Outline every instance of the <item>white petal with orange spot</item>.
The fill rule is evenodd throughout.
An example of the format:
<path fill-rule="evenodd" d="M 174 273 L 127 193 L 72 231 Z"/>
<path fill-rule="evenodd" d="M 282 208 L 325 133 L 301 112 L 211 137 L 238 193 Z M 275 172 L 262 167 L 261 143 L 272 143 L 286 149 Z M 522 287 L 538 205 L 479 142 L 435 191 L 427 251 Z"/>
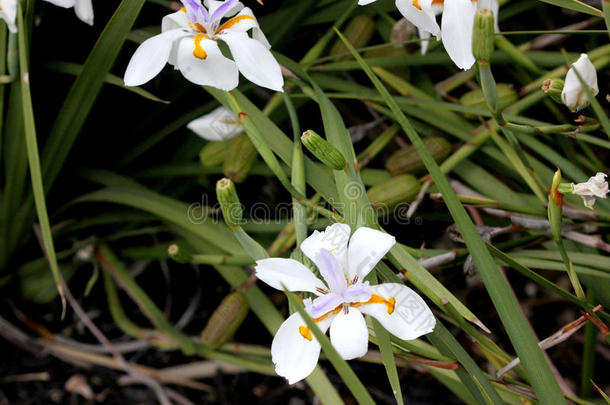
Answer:
<path fill-rule="evenodd" d="M 238 84 L 239 76 L 237 67 L 234 62 L 223 56 L 215 41 L 202 38 L 198 44 L 205 53 L 205 60 L 195 55 L 203 56 L 197 47 L 194 38 L 190 37 L 181 39 L 179 44 L 177 58 L 177 67 L 188 80 L 196 84 L 212 86 L 222 90 L 228 91 L 234 89 Z"/>
<path fill-rule="evenodd" d="M 417 27 L 432 34 L 437 37 L 439 36 L 441 30 L 436 20 L 435 12 L 432 6 L 432 0 L 396 0 L 396 6 L 403 16 L 406 18 Z"/>
<path fill-rule="evenodd" d="M 362 313 L 370 315 L 377 319 L 385 329 L 397 337 L 404 340 L 412 340 L 433 331 L 436 321 L 432 312 L 423 299 L 414 291 L 404 285 L 395 283 L 385 283 L 370 287 L 374 298 L 376 296 L 383 300 L 377 299 L 377 303 L 372 303 L 364 304 L 358 308 Z"/>

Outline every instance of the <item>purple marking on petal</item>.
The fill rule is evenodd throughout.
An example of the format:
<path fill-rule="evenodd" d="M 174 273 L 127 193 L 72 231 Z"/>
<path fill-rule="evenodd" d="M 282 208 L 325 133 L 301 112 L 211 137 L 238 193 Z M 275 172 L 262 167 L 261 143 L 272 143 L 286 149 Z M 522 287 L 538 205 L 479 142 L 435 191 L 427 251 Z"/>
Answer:
<path fill-rule="evenodd" d="M 344 272 L 334 256 L 326 249 L 320 249 L 318 256 L 320 267 L 319 269 L 321 274 L 332 292 L 341 293 L 347 288 L 347 283 Z"/>
<path fill-rule="evenodd" d="M 226 0 L 224 4 L 218 7 L 213 13 L 210 18 L 211 22 L 212 21 L 220 20 L 237 2 L 237 0 Z"/>
<path fill-rule="evenodd" d="M 359 283 L 349 286 L 346 291 L 342 295 L 345 302 L 364 302 L 368 301 L 371 297 L 372 293 L 368 282 L 363 283 Z"/>
<path fill-rule="evenodd" d="M 314 300 L 310 305 L 306 306 L 306 309 L 312 318 L 318 318 L 331 311 L 343 302 L 343 299 L 339 294 L 330 293 L 319 297 Z"/>
<path fill-rule="evenodd" d="M 199 0 L 180 0 L 185 7 L 187 14 L 187 18 L 192 22 L 198 22 L 200 23 L 207 22 L 209 18 L 208 13 L 205 7 L 201 4 Z"/>

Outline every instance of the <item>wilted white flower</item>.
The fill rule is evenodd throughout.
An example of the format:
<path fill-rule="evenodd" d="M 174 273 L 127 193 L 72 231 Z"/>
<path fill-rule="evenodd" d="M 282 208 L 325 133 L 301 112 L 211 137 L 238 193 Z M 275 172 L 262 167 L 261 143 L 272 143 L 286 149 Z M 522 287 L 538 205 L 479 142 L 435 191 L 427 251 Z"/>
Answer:
<path fill-rule="evenodd" d="M 588 208 L 593 209 L 597 197 L 605 199 L 609 191 L 609 187 L 607 181 L 604 179 L 608 176 L 604 173 L 599 172 L 594 176 L 590 177 L 588 181 L 583 183 L 572 184 L 572 193 L 581 196 L 584 201 L 584 205 Z"/>
<path fill-rule="evenodd" d="M 586 93 L 581 84 L 574 70 L 576 69 L 586 85 L 592 92 L 595 97 L 599 91 L 597 79 L 597 74 L 594 66 L 589 59 L 587 55 L 583 53 L 577 61 L 572 66 L 567 73 L 563 90 L 561 95 L 563 103 L 573 112 L 579 111 L 589 105 L 589 102 Z"/>
<path fill-rule="evenodd" d="M 305 309 L 324 334 L 330 327 L 330 339 L 337 352 L 346 360 L 363 356 L 368 351 L 368 331 L 363 314 L 373 316 L 392 334 L 403 340 L 412 340 L 433 330 L 436 322 L 432 312 L 420 296 L 403 284 L 388 283 L 370 286 L 364 279 L 395 243 L 395 237 L 373 229 L 364 227 L 358 228 L 350 239 L 350 226 L 343 224 L 330 225 L 324 232 L 316 231 L 301 244 L 301 251 L 316 264 L 324 281 L 315 276 L 309 269 L 294 259 L 274 258 L 259 260 L 255 268 L 257 277 L 272 287 L 282 290 L 310 292 L 318 296 L 314 300 L 308 299 L 304 301 Z M 271 347 L 272 357 L 276 372 L 287 379 L 292 384 L 308 376 L 317 364 L 321 346 L 299 313 L 293 313 L 281 326 L 275 336 Z"/>
<path fill-rule="evenodd" d="M 181 0 L 184 6 L 181 10 L 164 17 L 162 21 L 162 33 L 143 42 L 134 54 L 126 70 L 124 79 L 126 86 L 136 86 L 146 83 L 158 74 L 167 62 L 180 70 L 184 77 L 195 84 L 212 86 L 224 90 L 231 90 L 238 86 L 239 71 L 249 80 L 261 86 L 282 92 L 283 80 L 280 66 L 269 50 L 270 46 L 251 10 L 236 0 L 217 1 L 205 0 L 203 6 L 199 0 Z M 227 58 L 222 54 L 217 41 L 223 41 L 230 49 L 233 60 Z M 221 24 L 224 17 L 229 19 Z M 251 29 L 252 37 L 247 34 Z"/>
<path fill-rule="evenodd" d="M 396 6 L 403 16 L 417 27 L 421 43 L 422 55 L 426 52 L 430 36 L 433 35 L 442 41 L 447 52 L 455 64 L 460 68 L 466 70 L 471 68 L 475 61 L 472 51 L 472 36 L 475 12 L 477 8 L 489 8 L 496 18 L 496 31 L 499 31 L 497 24 L 497 19 L 499 7 L 497 0 L 446 0 L 396 0 Z M 377 0 L 359 0 L 357 4 L 364 5 L 369 4 Z M 436 20 L 436 15 L 443 13 L 440 28 Z"/>
<path fill-rule="evenodd" d="M 0 0 L 0 18 L 5 21 L 10 32 L 15 33 L 17 32 L 16 22 L 17 4 L 17 0 Z"/>
<path fill-rule="evenodd" d="M 93 25 L 94 16 L 92 4 L 92 0 L 44 0 L 58 6 L 65 8 L 69 8 L 73 7 L 76 14 L 79 19 L 84 22 L 90 25 Z"/>
<path fill-rule="evenodd" d="M 232 111 L 224 107 L 219 107 L 211 112 L 188 123 L 186 127 L 202 138 L 211 141 L 221 141 L 230 139 L 244 131 L 238 119 Z"/>

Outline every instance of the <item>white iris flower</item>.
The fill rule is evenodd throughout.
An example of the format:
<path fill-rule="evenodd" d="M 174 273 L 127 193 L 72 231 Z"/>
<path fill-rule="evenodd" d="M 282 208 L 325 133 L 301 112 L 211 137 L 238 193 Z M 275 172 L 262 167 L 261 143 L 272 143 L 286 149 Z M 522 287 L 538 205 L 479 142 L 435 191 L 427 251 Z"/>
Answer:
<path fill-rule="evenodd" d="M 0 18 L 5 21 L 10 32 L 15 33 L 17 32 L 16 22 L 17 4 L 17 0 L 0 0 Z"/>
<path fill-rule="evenodd" d="M 220 106 L 211 112 L 200 117 L 188 123 L 186 127 L 202 138 L 209 141 L 222 141 L 231 139 L 244 131 L 244 130 L 238 119 L 234 113 L 225 107 Z"/>
<path fill-rule="evenodd" d="M 587 55 L 583 53 L 577 61 L 571 67 L 566 75 L 564 87 L 561 96 L 563 103 L 573 112 L 579 111 L 589 105 L 589 101 L 585 92 L 574 70 L 575 68 L 587 86 L 592 92 L 595 97 L 599 91 L 597 79 L 597 74 L 594 66 L 589 59 Z"/>
<path fill-rule="evenodd" d="M 477 8 L 487 8 L 493 11 L 496 21 L 496 32 L 499 31 L 497 24 L 497 19 L 499 7 L 498 0 L 396 0 L 396 6 L 403 16 L 418 28 L 419 36 L 422 41 L 422 54 L 426 52 L 430 36 L 434 35 L 437 39 L 441 39 L 448 54 L 455 64 L 460 68 L 466 70 L 470 69 L 475 61 L 472 51 L 472 37 L 475 12 Z M 363 5 L 369 4 L 377 0 L 359 0 L 358 4 Z M 442 13 L 441 26 L 437 24 L 436 16 Z"/>
<path fill-rule="evenodd" d="M 272 287 L 282 290 L 312 292 L 317 298 L 304 300 L 305 309 L 324 334 L 330 327 L 330 339 L 337 352 L 346 360 L 364 356 L 368 349 L 368 331 L 363 314 L 373 316 L 392 334 L 403 340 L 412 340 L 433 330 L 436 322 L 432 312 L 421 297 L 403 284 L 390 283 L 371 285 L 364 279 L 395 243 L 395 237 L 373 229 L 364 227 L 358 228 L 350 239 L 350 226 L 343 224 L 334 224 L 322 232 L 316 231 L 301 244 L 301 251 L 316 264 L 324 280 L 319 279 L 305 266 L 296 260 L 280 258 L 259 259 L 255 268 L 257 277 Z M 317 364 L 321 346 L 299 313 L 294 313 L 282 324 L 274 338 L 271 348 L 273 362 L 277 373 L 286 378 L 292 384 L 308 376 Z"/>
<path fill-rule="evenodd" d="M 58 6 L 65 8 L 72 8 L 73 6 L 76 15 L 80 20 L 90 25 L 93 25 L 94 16 L 92 4 L 92 0 L 44 0 Z"/>
<path fill-rule="evenodd" d="M 205 0 L 203 6 L 199 0 L 181 0 L 184 6 L 181 10 L 164 17 L 162 21 L 162 33 L 143 42 L 134 54 L 127 68 L 124 78 L 126 86 L 136 86 L 146 83 L 158 74 L 168 62 L 180 71 L 184 77 L 195 84 L 212 86 L 222 90 L 231 90 L 238 86 L 239 71 L 249 80 L 261 86 L 278 91 L 282 91 L 283 79 L 280 66 L 269 50 L 270 46 L 251 10 L 236 0 L 217 1 Z M 222 53 L 218 45 L 218 41 L 224 42 L 230 50 L 233 60 L 226 58 Z M 247 34 L 251 29 L 252 37 Z"/>

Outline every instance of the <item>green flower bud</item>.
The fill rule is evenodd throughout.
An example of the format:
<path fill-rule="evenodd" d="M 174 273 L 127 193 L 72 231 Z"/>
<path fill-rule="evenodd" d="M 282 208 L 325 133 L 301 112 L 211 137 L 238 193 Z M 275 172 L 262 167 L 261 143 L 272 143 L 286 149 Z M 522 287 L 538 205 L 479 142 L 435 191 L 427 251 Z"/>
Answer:
<path fill-rule="evenodd" d="M 200 337 L 202 343 L 210 348 L 215 349 L 223 345 L 232 337 L 243 322 L 247 315 L 249 307 L 244 293 L 240 291 L 236 291 L 227 295 L 221 302 L 209 319 Z"/>
<path fill-rule="evenodd" d="M 239 226 L 242 222 L 243 210 L 233 182 L 227 178 L 223 178 L 217 182 L 216 187 L 217 198 L 222 210 L 225 223 L 230 227 L 234 228 Z"/>
<path fill-rule="evenodd" d="M 182 244 L 178 243 L 172 243 L 168 248 L 168 253 L 171 259 L 177 262 L 183 264 L 192 262 L 192 251 L 188 248 Z"/>
<path fill-rule="evenodd" d="M 393 175 L 404 173 L 408 173 L 419 174 L 425 172 L 425 167 L 421 159 L 414 146 L 410 145 L 393 153 L 386 162 L 386 169 Z M 423 139 L 424 144 L 433 157 L 436 162 L 440 162 L 448 156 L 452 149 L 452 145 L 445 138 L 439 137 L 427 137 Z"/>
<path fill-rule="evenodd" d="M 373 207 L 378 210 L 382 210 L 385 208 L 391 208 L 400 203 L 407 202 L 411 202 L 416 196 L 420 189 L 420 183 L 418 179 L 411 175 L 407 174 L 403 174 L 392 178 L 391 178 L 380 184 L 371 187 L 367 192 L 368 197 Z"/>
<path fill-rule="evenodd" d="M 219 166 L 224 162 L 228 152 L 229 145 L 231 142 L 231 140 L 225 140 L 223 141 L 212 141 L 203 146 L 199 153 L 199 159 L 202 166 L 207 167 Z"/>
<path fill-rule="evenodd" d="M 564 86 L 564 81 L 560 79 L 548 79 L 543 82 L 542 87 L 542 91 L 548 95 L 554 101 L 558 103 L 563 104 L 562 98 L 561 97 Z"/>
<path fill-rule="evenodd" d="M 301 139 L 304 146 L 316 157 L 327 166 L 335 170 L 343 170 L 348 166 L 345 158 L 338 149 L 312 130 L 307 130 L 302 134 Z"/>
<path fill-rule="evenodd" d="M 494 38 L 495 34 L 494 25 L 494 18 L 493 13 L 490 9 L 482 8 L 477 10 L 474 21 L 473 32 L 473 55 L 477 61 L 482 61 L 489 62 L 494 48 Z"/>
<path fill-rule="evenodd" d="M 226 157 L 224 161 L 223 171 L 226 176 L 235 182 L 238 183 L 242 182 L 247 176 L 250 169 L 256 160 L 257 156 L 257 153 L 256 149 L 246 134 L 240 134 L 230 140 Z"/>

